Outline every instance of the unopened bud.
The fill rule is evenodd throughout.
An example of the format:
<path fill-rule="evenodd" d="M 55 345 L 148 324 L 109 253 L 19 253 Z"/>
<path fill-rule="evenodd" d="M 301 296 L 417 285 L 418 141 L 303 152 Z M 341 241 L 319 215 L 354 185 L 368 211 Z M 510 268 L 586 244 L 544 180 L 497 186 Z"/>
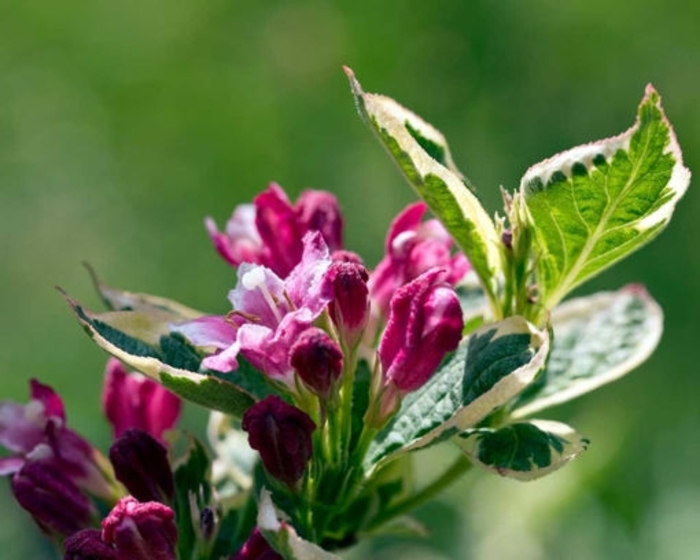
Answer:
<path fill-rule="evenodd" d="M 304 331 L 291 349 L 291 363 L 299 376 L 310 390 L 321 397 L 328 397 L 334 383 L 340 376 L 343 364 L 343 354 L 338 344 L 329 337 L 323 330 L 313 327 Z"/>
<path fill-rule="evenodd" d="M 167 450 L 155 439 L 145 432 L 133 429 L 125 432 L 110 448 L 109 455 L 117 479 L 124 484 L 132 496 L 143 502 L 155 501 L 165 503 L 170 503 L 174 495 L 174 485 L 172 471 L 167 456 Z"/>
<path fill-rule="evenodd" d="M 360 264 L 349 262 L 334 261 L 329 268 L 328 275 L 333 292 L 333 298 L 329 305 L 330 315 L 346 345 L 352 348 L 358 343 L 367 324 L 369 317 L 369 292 L 367 284 L 369 276 L 367 270 Z"/>
<path fill-rule="evenodd" d="M 316 427 L 313 421 L 304 412 L 273 395 L 266 398 L 250 407 L 243 416 L 242 427 L 248 434 L 249 445 L 260 453 L 263 465 L 269 474 L 293 489 L 303 475 L 312 453 L 312 445 L 311 436 Z"/>

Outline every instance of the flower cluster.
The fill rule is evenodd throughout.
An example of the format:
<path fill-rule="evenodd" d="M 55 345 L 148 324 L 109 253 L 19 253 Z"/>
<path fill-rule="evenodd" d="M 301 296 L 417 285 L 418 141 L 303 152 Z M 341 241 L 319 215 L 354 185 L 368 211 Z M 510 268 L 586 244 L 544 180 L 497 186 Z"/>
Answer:
<path fill-rule="evenodd" d="M 462 311 L 453 287 L 470 268 L 465 258 L 453 251 L 449 237 L 437 220 L 422 221 L 426 205 L 412 204 L 395 219 L 387 239 L 387 254 L 374 270 L 368 270 L 358 256 L 343 247 L 342 216 L 334 196 L 320 191 L 305 191 L 294 205 L 279 186 L 273 184 L 250 204 L 237 207 L 222 233 L 209 217 L 205 223 L 216 249 L 237 271 L 237 283 L 227 296 L 233 309 L 225 315 L 207 315 L 168 324 L 171 333 L 186 340 L 202 356 L 201 367 L 225 377 L 240 369 L 242 361 L 256 369 L 269 386 L 268 394 L 247 409 L 240 424 L 251 448 L 259 453 L 268 486 L 297 513 L 296 526 L 305 535 L 312 533 L 327 499 L 322 497 L 344 478 L 335 498 L 348 509 L 364 487 L 359 465 L 371 439 L 397 410 L 404 396 L 425 384 L 446 354 L 456 348 L 463 331 Z M 30 404 L 3 403 L 0 409 L 0 442 L 16 454 L 2 461 L 2 473 L 11 475 L 13 489 L 20 504 L 48 534 L 65 541 L 66 558 L 176 558 L 178 537 L 176 493 L 165 431 L 173 427 L 180 411 L 180 399 L 140 373 L 128 373 L 116 359 L 108 361 L 102 403 L 115 438 L 107 459 L 66 426 L 61 400 L 51 389 L 33 381 Z M 201 541 L 209 541 L 226 502 L 225 478 L 238 480 L 235 493 L 249 488 L 252 474 L 229 468 L 225 440 L 211 439 L 215 454 L 214 495 L 190 495 L 188 506 L 212 527 L 195 531 Z M 279 558 L 255 525 L 246 540 L 227 552 L 234 558 Z M 96 499 L 111 506 L 111 512 L 100 522 Z M 357 428 L 358 403 L 363 403 L 364 427 Z M 330 524 L 346 513 L 342 508 L 328 515 Z M 359 379 L 360 368 L 369 372 L 369 379 Z M 202 500 L 216 505 L 200 507 Z"/>

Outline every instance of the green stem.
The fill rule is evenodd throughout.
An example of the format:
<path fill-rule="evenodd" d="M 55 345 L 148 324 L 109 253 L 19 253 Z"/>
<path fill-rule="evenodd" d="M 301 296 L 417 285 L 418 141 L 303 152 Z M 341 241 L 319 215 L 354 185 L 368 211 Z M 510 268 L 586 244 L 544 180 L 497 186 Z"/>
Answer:
<path fill-rule="evenodd" d="M 437 479 L 415 494 L 385 511 L 380 515 L 376 517 L 366 529 L 369 532 L 378 528 L 395 517 L 402 515 L 420 506 L 429 501 L 471 468 L 472 464 L 466 456 L 460 455 L 454 463 Z"/>

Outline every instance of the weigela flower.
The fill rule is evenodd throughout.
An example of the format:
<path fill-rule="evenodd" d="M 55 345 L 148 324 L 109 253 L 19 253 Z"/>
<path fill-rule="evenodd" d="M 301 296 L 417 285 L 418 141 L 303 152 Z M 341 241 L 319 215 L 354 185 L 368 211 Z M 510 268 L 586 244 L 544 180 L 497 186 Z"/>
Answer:
<path fill-rule="evenodd" d="M 327 271 L 331 261 L 327 247 L 320 232 L 309 232 L 303 239 L 304 250 L 301 259 L 284 281 L 267 267 L 245 263 L 239 267 L 237 285 L 228 295 L 234 310 L 226 317 L 207 316 L 186 323 L 170 326 L 172 330 L 182 334 L 197 346 L 216 348 L 221 351 L 204 359 L 202 364 L 209 369 L 224 372 L 235 370 L 238 366 L 237 357 L 239 352 L 254 366 L 268 375 L 279 379 L 289 384 L 293 383 L 293 369 L 290 363 L 290 350 L 300 333 L 307 329 L 326 307 L 332 296 L 328 286 Z"/>
<path fill-rule="evenodd" d="M 421 222 L 428 206 L 424 203 L 418 202 L 408 206 L 394 219 L 389 230 L 385 244 L 385 255 L 370 276 L 369 285 L 372 300 L 384 316 L 388 314 L 391 298 L 398 288 L 435 266 L 442 267 L 446 271 L 443 281 L 453 286 L 469 271 L 470 266 L 465 256 L 461 253 L 452 253 L 452 239 L 440 222 L 434 219 Z"/>
<path fill-rule="evenodd" d="M 35 380 L 30 380 L 31 399 L 26 406 L 7 401 L 0 403 L 0 443 L 14 455 L 0 459 L 0 475 L 6 475 L 15 473 L 28 463 L 38 461 L 59 471 L 80 488 L 95 496 L 107 498 L 111 496 L 110 487 L 98 459 L 99 454 L 86 440 L 66 426 L 66 416 L 62 401 L 52 388 L 42 384 Z"/>
<path fill-rule="evenodd" d="M 333 385 L 340 375 L 343 367 L 343 354 L 338 344 L 324 331 L 318 328 L 312 327 L 303 332 L 291 350 L 291 364 L 306 386 L 313 392 L 321 397 L 328 397 Z"/>
<path fill-rule="evenodd" d="M 253 205 L 242 205 L 236 208 L 223 233 L 219 231 L 213 219 L 207 218 L 206 227 L 216 249 L 230 264 L 237 266 L 245 262 L 264 265 L 280 277 L 286 277 L 300 260 L 303 250 L 301 240 L 308 231 L 319 231 L 331 250 L 341 249 L 342 245 L 342 217 L 335 196 L 323 191 L 307 190 L 302 193 L 296 204 L 292 205 L 284 191 L 279 185 L 272 183 L 268 188 L 256 197 Z"/>
<path fill-rule="evenodd" d="M 293 489 L 303 475 L 312 453 L 312 444 L 311 437 L 316 426 L 306 413 L 287 403 L 274 394 L 250 407 L 243 416 L 242 427 L 248 434 L 248 440 L 251 447 L 259 452 L 264 467 L 269 474 Z"/>
<path fill-rule="evenodd" d="M 135 428 L 145 432 L 162 442 L 163 433 L 175 426 L 181 410 L 181 399 L 158 383 L 137 372 L 128 373 L 119 360 L 110 357 L 106 367 L 102 398 L 103 411 L 113 427 L 114 439 L 118 438 L 128 429 Z"/>
<path fill-rule="evenodd" d="M 274 550 L 263 536 L 257 526 L 250 535 L 239 552 L 233 555 L 229 560 L 283 560 L 283 557 L 276 552 Z"/>
<path fill-rule="evenodd" d="M 383 391 L 380 420 L 395 409 L 400 397 L 423 386 L 435 371 L 447 352 L 454 350 L 461 339 L 464 324 L 459 300 L 453 289 L 444 280 L 448 272 L 440 268 L 432 268 L 398 290 L 392 299 L 388 322 L 377 351 L 381 362 Z"/>
<path fill-rule="evenodd" d="M 142 502 L 155 501 L 170 504 L 174 496 L 174 484 L 172 471 L 168 460 L 166 448 L 147 433 L 140 430 L 129 429 L 110 447 L 109 457 L 114 469 L 116 478 L 123 483 L 131 495 Z"/>

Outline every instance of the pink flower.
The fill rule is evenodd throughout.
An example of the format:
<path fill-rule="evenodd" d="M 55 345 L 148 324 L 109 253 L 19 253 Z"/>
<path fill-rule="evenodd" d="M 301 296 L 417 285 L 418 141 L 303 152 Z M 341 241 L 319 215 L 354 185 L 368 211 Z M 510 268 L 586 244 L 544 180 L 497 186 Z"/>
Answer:
<path fill-rule="evenodd" d="M 304 250 L 301 260 L 284 281 L 267 267 L 245 263 L 239 267 L 237 285 L 228 295 L 234 310 L 226 317 L 204 317 L 185 323 L 171 326 L 171 330 L 181 333 L 197 346 L 216 348 L 219 352 L 204 359 L 202 363 L 204 367 L 217 371 L 226 372 L 234 370 L 238 367 L 237 357 L 240 352 L 251 364 L 267 374 L 293 384 L 293 369 L 290 363 L 290 350 L 300 333 L 307 329 L 326 307 L 332 296 L 328 286 L 327 271 L 331 261 L 322 235 L 317 231 L 305 234 L 303 241 Z"/>
<path fill-rule="evenodd" d="M 115 439 L 120 437 L 127 429 L 135 428 L 145 432 L 162 442 L 164 432 L 174 427 L 181 411 L 181 399 L 156 382 L 139 373 L 128 373 L 117 359 L 110 358 L 106 365 L 102 399 L 102 405 L 106 416 L 112 425 Z"/>
<path fill-rule="evenodd" d="M 219 231 L 213 219 L 207 218 L 205 224 L 216 249 L 230 264 L 237 266 L 245 262 L 264 265 L 283 278 L 298 264 L 303 252 L 302 238 L 308 231 L 319 231 L 331 250 L 341 249 L 342 245 L 342 218 L 335 196 L 324 191 L 308 190 L 303 192 L 294 206 L 290 201 L 280 185 L 273 183 L 256 197 L 253 205 L 237 206 L 223 233 Z"/>
<path fill-rule="evenodd" d="M 386 241 L 386 254 L 369 277 L 369 285 L 371 297 L 384 317 L 388 314 L 390 301 L 396 290 L 431 268 L 437 266 L 444 268 L 446 272 L 443 281 L 453 286 L 469 271 L 470 266 L 465 256 L 460 253 L 452 254 L 452 241 L 448 233 L 436 219 L 421 221 L 427 209 L 426 203 L 418 202 L 406 207 L 392 222 Z"/>

